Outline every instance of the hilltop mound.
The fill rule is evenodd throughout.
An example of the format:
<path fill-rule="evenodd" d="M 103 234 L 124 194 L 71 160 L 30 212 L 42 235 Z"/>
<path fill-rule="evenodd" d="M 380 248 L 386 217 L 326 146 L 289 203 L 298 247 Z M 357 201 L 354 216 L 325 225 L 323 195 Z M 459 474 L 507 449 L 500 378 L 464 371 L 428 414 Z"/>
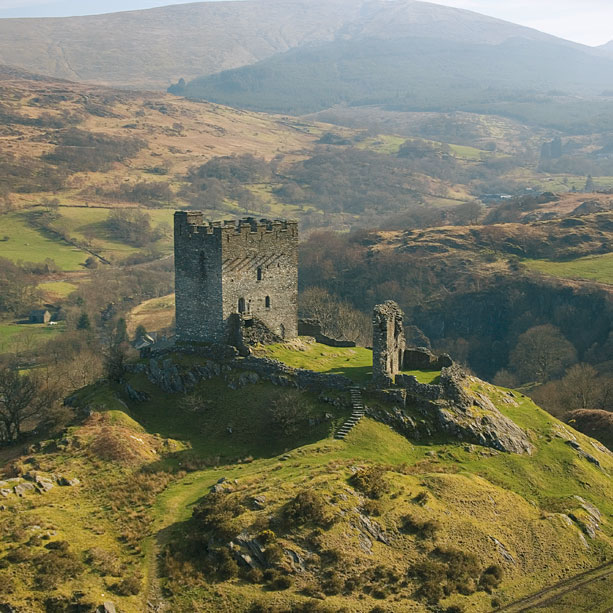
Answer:
<path fill-rule="evenodd" d="M 11 562 L 10 571 L 0 568 L 4 602 L 38 613 L 53 607 L 96 606 L 102 592 L 126 613 L 140 613 L 147 602 L 176 611 L 356 611 L 387 610 L 426 611 L 433 605 L 466 607 L 474 611 L 490 611 L 492 599 L 503 604 L 598 564 L 611 550 L 612 455 L 599 444 L 543 412 L 528 399 L 473 379 L 468 387 L 480 398 L 485 416 L 488 403 L 524 432 L 533 446 L 532 455 L 506 453 L 458 440 L 442 431 L 404 436 L 376 420 L 365 417 L 342 442 L 331 436 L 350 413 L 348 393 L 329 390 L 318 394 L 294 388 L 287 379 L 259 380 L 252 372 L 192 355 L 169 355 L 154 368 L 148 360 L 132 365 L 123 385 L 96 384 L 77 393 L 69 402 L 91 416 L 55 441 L 41 441 L 6 469 L 0 525 L 3 535 L 0 558 Z M 333 371 L 337 360 L 351 376 L 353 359 L 358 377 L 364 367 L 361 353 L 330 348 L 327 368 Z M 366 405 L 379 414 L 399 415 L 392 399 L 366 394 Z M 288 345 L 284 350 L 287 361 L 310 359 Z M 61 473 L 67 485 L 54 485 L 51 476 Z M 419 422 L 417 405 L 403 408 Z M 178 380 L 188 391 L 176 392 Z"/>

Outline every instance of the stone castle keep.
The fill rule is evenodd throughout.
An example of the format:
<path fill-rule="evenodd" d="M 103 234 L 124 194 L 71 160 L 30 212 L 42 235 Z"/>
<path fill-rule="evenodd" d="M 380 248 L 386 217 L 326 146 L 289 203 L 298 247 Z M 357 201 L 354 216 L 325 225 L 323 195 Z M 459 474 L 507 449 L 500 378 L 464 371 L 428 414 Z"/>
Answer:
<path fill-rule="evenodd" d="M 298 316 L 297 310 L 298 278 L 298 222 L 247 218 L 234 221 L 206 222 L 201 212 L 182 212 L 175 212 L 174 225 L 176 312 L 176 337 L 179 342 L 235 343 L 230 341 L 234 327 L 263 326 L 280 339 L 288 339 L 297 336 Z"/>
<path fill-rule="evenodd" d="M 180 343 L 146 349 L 150 361 L 127 365 L 131 372 L 142 373 L 167 393 L 186 393 L 199 381 L 222 377 L 232 390 L 264 380 L 278 386 L 310 390 L 329 400 L 325 390 L 347 391 L 353 411 L 334 436 L 343 439 L 364 415 L 387 424 L 409 439 L 431 437 L 433 432 L 441 432 L 463 441 L 517 453 L 531 453 L 533 448 L 526 434 L 500 412 L 487 398 L 470 396 L 466 391 L 466 374 L 446 355 L 436 356 L 428 348 L 408 348 L 405 337 L 402 310 L 393 300 L 375 306 L 373 316 L 373 358 L 372 379 L 367 389 L 385 401 L 395 404 L 392 411 L 366 407 L 362 400 L 360 387 L 355 380 L 342 374 L 296 368 L 274 359 L 254 355 L 251 346 L 295 338 L 298 334 L 298 235 L 297 222 L 247 218 L 235 221 L 205 222 L 202 212 L 175 212 L 176 340 Z M 301 334 L 315 341 L 335 347 L 354 347 L 355 342 L 327 337 L 318 320 L 303 320 L 300 327 Z M 204 356 L 203 363 L 186 365 L 173 363 L 172 352 L 177 351 Z M 421 384 L 411 370 L 441 371 L 437 382 Z M 142 402 L 149 396 L 127 384 L 126 392 L 132 400 Z M 418 411 L 419 419 L 404 410 L 408 407 Z M 468 410 L 476 404 L 478 412 Z"/>

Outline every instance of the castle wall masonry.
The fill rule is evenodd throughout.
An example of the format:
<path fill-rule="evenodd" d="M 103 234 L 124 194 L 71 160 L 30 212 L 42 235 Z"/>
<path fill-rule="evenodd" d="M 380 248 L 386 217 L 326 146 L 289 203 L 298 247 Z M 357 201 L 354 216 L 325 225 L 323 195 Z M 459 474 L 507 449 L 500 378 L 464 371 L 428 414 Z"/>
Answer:
<path fill-rule="evenodd" d="M 297 261 L 298 233 L 297 222 L 248 218 L 234 221 L 206 222 L 201 212 L 176 212 L 174 229 L 176 286 L 176 333 L 178 341 L 226 343 L 228 335 L 228 318 L 234 313 L 242 314 L 246 326 L 253 316 L 258 319 L 280 338 L 287 339 L 297 336 Z"/>

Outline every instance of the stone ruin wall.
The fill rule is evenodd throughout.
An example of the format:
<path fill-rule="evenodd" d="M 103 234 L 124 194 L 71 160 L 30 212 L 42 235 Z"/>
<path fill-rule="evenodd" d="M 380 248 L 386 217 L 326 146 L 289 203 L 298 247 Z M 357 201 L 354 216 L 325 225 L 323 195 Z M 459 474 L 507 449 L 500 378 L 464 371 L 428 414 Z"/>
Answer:
<path fill-rule="evenodd" d="M 399 306 L 394 301 L 386 301 L 385 303 L 375 306 L 373 314 L 373 384 L 384 387 L 392 385 L 396 374 L 402 370 L 405 342 L 403 323 L 403 313 Z"/>

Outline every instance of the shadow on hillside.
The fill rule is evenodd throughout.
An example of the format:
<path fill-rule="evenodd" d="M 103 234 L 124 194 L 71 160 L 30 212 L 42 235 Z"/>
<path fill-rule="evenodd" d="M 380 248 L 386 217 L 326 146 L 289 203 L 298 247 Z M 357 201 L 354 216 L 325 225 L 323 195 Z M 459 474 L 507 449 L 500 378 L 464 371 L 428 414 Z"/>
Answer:
<path fill-rule="evenodd" d="M 131 401 L 122 389 L 116 391 L 134 419 L 148 432 L 157 434 L 164 438 L 180 441 L 188 449 L 168 453 L 159 464 L 186 470 L 195 470 L 217 465 L 249 462 L 254 459 L 274 457 L 295 448 L 313 443 L 331 436 L 352 411 L 349 407 L 339 407 L 323 402 L 314 394 L 290 388 L 280 388 L 264 381 L 233 390 L 221 377 L 198 384 L 191 394 L 166 394 L 143 377 L 135 376 L 129 381 L 134 388 L 149 395 L 149 400 L 142 402 Z"/>
<path fill-rule="evenodd" d="M 322 372 L 329 374 L 335 374 L 342 375 L 347 377 L 356 383 L 361 384 L 367 384 L 371 381 L 372 375 L 372 366 L 369 365 L 365 366 L 358 366 L 336 367 Z"/>

